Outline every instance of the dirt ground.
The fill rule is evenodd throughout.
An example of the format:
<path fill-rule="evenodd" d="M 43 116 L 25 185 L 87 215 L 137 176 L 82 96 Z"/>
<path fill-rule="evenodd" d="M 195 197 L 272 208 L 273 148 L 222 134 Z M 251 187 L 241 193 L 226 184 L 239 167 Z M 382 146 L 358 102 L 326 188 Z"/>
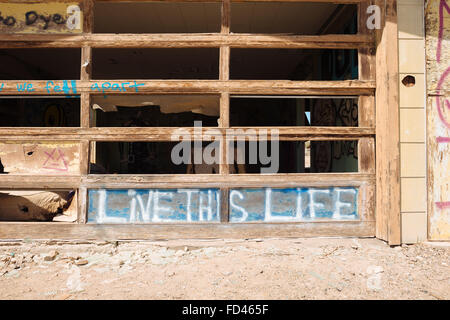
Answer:
<path fill-rule="evenodd" d="M 426 243 L 391 248 L 383 242 L 375 239 L 314 238 L 316 239 L 213 240 L 209 241 L 187 240 L 148 242 L 102 242 L 90 243 L 70 242 L 0 242 L 0 299 L 260 299 L 450 299 L 450 243 Z"/>

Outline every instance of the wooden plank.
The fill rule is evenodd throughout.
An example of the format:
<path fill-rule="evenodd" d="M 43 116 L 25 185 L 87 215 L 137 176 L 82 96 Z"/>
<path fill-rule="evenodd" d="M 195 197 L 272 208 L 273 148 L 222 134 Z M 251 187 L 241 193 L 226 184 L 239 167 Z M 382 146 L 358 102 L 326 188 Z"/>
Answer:
<path fill-rule="evenodd" d="M 80 164 L 80 173 L 81 175 L 85 175 L 89 174 L 90 150 L 90 144 L 89 140 L 82 140 L 80 144 L 80 160 L 79 158 Z"/>
<path fill-rule="evenodd" d="M 115 80 L 67 81 L 51 80 L 47 81 L 39 80 L 31 81 L 27 80 L 34 90 L 26 92 L 27 95 L 76 95 L 81 93 L 104 94 L 119 94 L 156 93 L 160 94 L 179 93 L 212 93 L 229 92 L 230 94 L 297 95 L 373 95 L 375 90 L 375 81 L 365 80 L 321 81 L 299 81 L 277 80 L 230 80 L 226 81 L 216 80 Z M 25 84 L 23 80 L 5 80 L 0 82 L 3 86 L 2 95 L 23 95 L 24 93 L 18 91 L 17 86 Z"/>
<path fill-rule="evenodd" d="M 119 175 L 90 175 L 86 176 L 74 175 L 59 176 L 39 175 L 20 175 L 6 174 L 0 175 L 0 189 L 8 190 L 21 189 L 75 189 L 81 186 L 89 188 L 103 188 L 107 186 L 114 189 L 127 188 L 172 188 L 195 187 L 233 188 L 240 187 L 259 187 L 269 185 L 273 187 L 298 187 L 307 186 L 316 187 L 339 186 L 343 187 L 356 186 L 375 182 L 375 174 L 348 173 L 320 173 L 318 174 L 263 174 L 265 175 L 253 174 L 223 175 L 215 174 L 174 175 Z"/>
<path fill-rule="evenodd" d="M 231 2 L 300 2 L 310 2 L 325 3 L 348 4 L 356 4 L 365 0 L 274 0 L 231 0 Z M 222 2 L 222 0 L 151 0 L 157 2 L 161 1 L 172 2 Z M 148 2 L 148 0 L 132 0 L 134 1 L 128 0 L 94 0 L 100 2 Z M 4 2 L 13 3 L 26 3 L 31 1 L 29 0 L 0 0 L 0 3 Z M 33 3 L 43 3 L 49 0 L 33 0 Z M 67 0 L 52 0 L 52 2 L 67 2 Z"/>
<path fill-rule="evenodd" d="M 361 138 L 358 143 L 358 162 L 359 172 L 366 173 L 375 173 L 375 138 Z"/>
<path fill-rule="evenodd" d="M 91 103 L 91 98 L 89 93 L 82 93 L 80 96 L 80 124 L 82 128 L 88 128 L 90 127 L 91 119 L 91 109 L 90 105 Z"/>
<path fill-rule="evenodd" d="M 80 1 L 53 2 L 39 3 L 35 1 L 24 3 L 20 3 L 13 1 L 6 3 L 0 2 L 0 10 L 3 19 L 0 25 L 0 33 L 7 34 L 35 34 L 42 33 L 46 34 L 50 33 L 57 34 L 75 34 L 83 32 L 83 13 L 80 7 Z"/>
<path fill-rule="evenodd" d="M 371 221 L 358 222 L 318 222 L 291 224 L 272 223 L 262 224 L 184 224 L 169 225 L 165 224 L 107 225 L 52 223 L 0 223 L 0 239 L 65 239 L 76 240 L 80 239 L 87 240 L 147 240 L 170 239 L 248 239 L 252 238 L 297 237 L 336 236 L 361 237 L 373 237 L 375 229 L 375 222 Z"/>
<path fill-rule="evenodd" d="M 430 1 L 425 8 L 426 42 L 426 58 L 427 100 L 426 112 L 427 118 L 427 155 L 428 231 L 428 239 L 434 241 L 441 241 L 450 240 L 450 115 L 449 110 L 450 84 L 449 80 L 450 70 L 450 42 L 449 38 L 450 32 L 449 16 L 450 12 L 448 1 Z"/>
<path fill-rule="evenodd" d="M 78 188 L 80 184 L 80 176 L 68 175 L 63 176 L 37 175 L 36 174 L 30 175 L 22 175 L 2 174 L 0 177 L 0 189 L 7 190 L 30 190 L 43 189 L 52 190 L 63 189 L 67 190 L 74 189 Z"/>
<path fill-rule="evenodd" d="M 87 199 L 88 201 L 87 189 L 84 187 L 80 187 L 77 191 L 77 199 L 78 203 L 77 208 L 77 222 L 81 224 L 82 224 L 86 223 L 87 219 L 87 214 L 88 204 Z"/>
<path fill-rule="evenodd" d="M 0 144 L 0 156 L 5 173 L 14 174 L 29 174 L 68 175 L 72 175 L 80 173 L 80 144 L 76 142 L 69 142 L 63 141 L 59 142 L 49 141 L 32 141 L 22 142 L 24 141 L 10 142 L 3 141 Z"/>
<path fill-rule="evenodd" d="M 401 243 L 400 213 L 400 172 L 399 127 L 399 98 L 398 75 L 398 49 L 397 0 L 387 2 L 377 1 L 378 5 L 382 8 L 383 28 L 377 31 L 378 46 L 376 57 L 376 79 L 378 84 L 376 95 L 376 150 L 377 154 L 376 161 L 377 189 L 377 237 L 384 240 L 388 241 L 390 245 L 397 245 Z"/>
<path fill-rule="evenodd" d="M 230 123 L 230 97 L 229 93 L 222 93 L 220 100 L 220 120 L 219 118 L 221 128 L 225 128 L 229 127 Z M 230 170 L 230 166 L 227 162 L 227 154 L 228 146 L 225 140 L 221 142 L 221 161 L 219 167 L 220 174 L 229 174 Z M 222 133 L 226 130 L 223 130 L 222 132 Z"/>
<path fill-rule="evenodd" d="M 181 139 L 179 133 L 190 134 L 193 139 L 212 141 L 218 134 L 230 141 L 239 140 L 254 140 L 259 139 L 261 135 L 267 135 L 267 139 L 271 137 L 272 129 L 278 136 L 279 140 L 286 141 L 329 140 L 358 140 L 364 137 L 373 137 L 375 134 L 375 128 L 354 127 L 242 127 L 222 128 L 216 127 L 212 128 L 206 127 L 200 128 L 184 127 L 186 128 L 176 127 L 171 128 L 163 127 L 97 127 L 93 128 L 0 128 L 0 136 L 4 141 L 59 140 L 84 140 L 107 141 L 179 141 L 175 139 Z"/>
<path fill-rule="evenodd" d="M 220 68 L 219 72 L 220 74 L 219 76 L 220 80 L 225 80 L 223 81 L 229 80 L 230 68 L 230 47 L 228 46 L 221 46 L 220 49 L 220 60 L 219 65 L 220 63 L 219 70 Z"/>
<path fill-rule="evenodd" d="M 281 34 L 222 34 L 218 33 L 204 34 L 200 33 L 192 34 L 179 34 L 172 33 L 168 34 L 88 34 L 72 36 L 66 36 L 42 34 L 19 35 L 11 34 L 0 34 L 0 48 L 80 48 L 85 46 L 95 48 L 163 48 L 216 47 L 227 46 L 234 48 L 282 48 L 353 49 L 373 47 L 373 37 L 369 35 L 322 35 L 316 36 Z"/>
<path fill-rule="evenodd" d="M 83 18 L 83 32 L 86 33 L 91 33 L 93 32 L 94 22 L 94 0 L 83 0 L 82 4 Z"/>
<path fill-rule="evenodd" d="M 229 188 L 221 188 L 221 206 L 220 204 L 221 212 L 220 221 L 223 223 L 228 223 L 229 221 Z"/>
<path fill-rule="evenodd" d="M 272 187 L 300 187 L 304 186 L 315 187 L 326 187 L 331 185 L 339 187 L 358 186 L 364 183 L 373 183 L 375 178 L 375 174 L 347 173 L 334 173 L 304 174 L 240 174 L 230 175 L 210 174 L 178 175 L 180 174 L 150 175 L 145 174 L 137 176 L 133 175 L 90 175 L 86 177 L 81 177 L 81 184 L 89 188 L 105 188 L 105 187 L 118 189 L 125 188 L 151 188 L 155 187 L 160 188 L 207 187 L 221 187 L 225 188 L 238 187 L 260 187 L 269 185 Z"/>
<path fill-rule="evenodd" d="M 231 1 L 229 0 L 224 0 L 222 1 L 221 14 L 221 33 L 224 34 L 229 34 L 230 32 L 230 27 L 231 7 Z"/>
<path fill-rule="evenodd" d="M 91 79 L 92 69 L 92 49 L 91 47 L 83 46 L 81 52 L 81 75 L 80 79 L 86 81 Z"/>

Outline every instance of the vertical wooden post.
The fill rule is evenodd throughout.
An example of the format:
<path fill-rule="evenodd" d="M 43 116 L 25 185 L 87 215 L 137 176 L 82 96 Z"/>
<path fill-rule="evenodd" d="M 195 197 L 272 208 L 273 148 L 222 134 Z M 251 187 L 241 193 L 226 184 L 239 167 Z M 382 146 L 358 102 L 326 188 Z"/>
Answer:
<path fill-rule="evenodd" d="M 83 32 L 86 33 L 92 33 L 94 24 L 93 18 L 94 20 L 94 12 L 93 14 L 94 6 L 94 0 L 83 0 L 82 4 L 83 20 Z"/>
<path fill-rule="evenodd" d="M 230 125 L 229 117 L 230 107 L 230 96 L 228 92 L 221 93 L 220 102 L 220 128 L 228 128 Z M 228 148 L 227 146 L 228 142 L 226 140 L 226 136 L 222 137 L 221 153 L 220 174 L 225 175 L 229 174 L 229 166 L 227 162 L 227 152 Z"/>
<path fill-rule="evenodd" d="M 230 128 L 230 97 L 229 92 L 226 91 L 221 93 L 220 100 L 220 113 L 219 128 Z M 219 74 L 219 79 L 223 81 L 228 81 L 230 78 L 230 46 L 221 46 L 220 49 Z M 230 32 L 230 0 L 223 0 L 221 14 L 221 33 L 228 35 Z M 221 212 L 220 221 L 226 223 L 229 221 L 229 188 L 221 188 Z M 222 140 L 221 149 L 220 175 L 229 175 L 230 171 L 230 167 L 227 161 L 228 144 L 225 135 Z"/>
<path fill-rule="evenodd" d="M 91 127 L 91 97 L 89 93 L 81 93 L 80 98 L 80 124 L 81 128 L 87 128 Z M 81 62 L 80 79 L 83 81 L 87 81 L 91 79 L 92 65 L 92 48 L 87 46 L 81 47 Z M 89 174 L 90 158 L 90 141 L 87 139 L 80 141 L 80 173 L 81 177 L 85 176 Z M 93 29 L 93 16 L 94 0 L 83 0 L 82 4 L 83 20 L 83 33 L 92 33 Z M 83 224 L 87 221 L 87 187 L 81 186 L 78 190 L 78 217 L 77 222 Z"/>
<path fill-rule="evenodd" d="M 387 1 L 377 0 L 376 4 L 380 6 L 382 14 L 382 29 L 377 31 L 376 76 L 377 87 L 376 96 L 376 148 L 377 152 L 376 163 L 376 208 L 377 212 L 376 219 L 376 234 L 378 238 L 385 240 L 391 245 L 397 245 L 401 244 L 400 215 L 400 161 L 399 138 L 399 98 L 398 75 L 398 37 L 397 14 L 397 0 Z"/>

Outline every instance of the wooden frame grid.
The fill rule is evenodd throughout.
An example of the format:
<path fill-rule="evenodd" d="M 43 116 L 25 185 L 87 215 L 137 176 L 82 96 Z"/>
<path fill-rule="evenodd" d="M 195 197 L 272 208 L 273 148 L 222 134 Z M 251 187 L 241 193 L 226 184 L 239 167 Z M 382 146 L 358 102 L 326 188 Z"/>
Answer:
<path fill-rule="evenodd" d="M 315 36 L 236 34 L 230 34 L 230 0 L 216 1 L 221 3 L 221 33 L 210 34 L 93 34 L 93 0 L 80 0 L 84 16 L 83 31 L 81 35 L 32 34 L 28 35 L 0 34 L 0 48 L 49 48 L 72 47 L 81 49 L 80 78 L 76 83 L 81 102 L 80 128 L 0 128 L 0 138 L 4 141 L 78 141 L 80 145 L 80 174 L 69 176 L 11 175 L 0 175 L 0 189 L 78 189 L 78 225 L 40 223 L 36 224 L 0 223 L 0 238 L 16 238 L 14 234 L 23 236 L 25 231 L 35 238 L 53 237 L 58 238 L 89 238 L 110 237 L 120 239 L 159 237 L 204 237 L 291 236 L 336 235 L 375 236 L 375 224 L 376 152 L 380 152 L 375 138 L 378 133 L 375 111 L 375 96 L 378 77 L 375 70 L 377 46 L 376 38 L 363 27 L 366 8 L 373 1 L 359 0 L 290 0 L 297 2 L 332 2 L 342 4 L 357 4 L 359 8 L 359 33 L 354 35 L 321 35 Z M 92 83 L 102 83 L 108 80 L 93 81 L 91 77 L 92 65 L 92 48 L 131 48 L 162 48 L 203 47 L 220 48 L 219 80 L 138 80 L 145 85 L 140 87 L 139 94 L 157 93 L 162 94 L 180 93 L 187 94 L 201 94 L 212 93 L 220 95 L 220 116 L 218 130 L 224 132 L 230 128 L 230 96 L 234 94 L 357 96 L 359 100 L 359 127 L 278 127 L 280 140 L 290 141 L 321 140 L 358 140 L 358 173 L 289 174 L 261 175 L 244 174 L 230 175 L 228 164 L 220 165 L 219 175 L 119 175 L 89 175 L 90 141 L 169 141 L 174 128 L 101 128 L 92 126 L 91 96 L 97 93 L 91 90 Z M 144 226 L 101 226 L 85 225 L 87 218 L 87 192 L 89 188 L 116 188 L 220 187 L 222 191 L 221 226 L 188 225 Z M 230 188 L 238 186 L 258 187 L 271 186 L 283 187 L 296 186 L 332 186 L 360 186 L 359 208 L 364 219 L 357 222 L 318 222 L 291 224 L 270 224 L 251 227 L 246 225 L 238 226 L 228 224 L 228 204 L 226 196 Z M 230 48 L 309 48 L 332 49 L 358 49 L 360 76 L 358 80 L 322 81 L 230 80 Z M 47 81 L 31 81 L 35 90 L 32 95 L 49 95 L 45 88 Z M 17 81 L 4 81 L 3 95 L 14 95 Z M 220 149 L 225 157 L 225 142 Z M 105 94 L 118 92 L 106 89 Z M 194 128 L 184 128 L 191 133 Z M 268 129 L 258 126 L 255 130 Z M 128 80 L 113 80 L 122 83 Z M 129 92 L 120 94 L 137 94 Z"/>

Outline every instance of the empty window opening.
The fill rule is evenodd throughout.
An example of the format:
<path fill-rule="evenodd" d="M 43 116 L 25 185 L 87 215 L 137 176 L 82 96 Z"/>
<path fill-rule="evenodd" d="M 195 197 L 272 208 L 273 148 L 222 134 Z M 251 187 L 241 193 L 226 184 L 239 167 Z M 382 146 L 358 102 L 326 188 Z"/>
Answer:
<path fill-rule="evenodd" d="M 299 3 L 291 2 L 235 2 L 231 4 L 231 31 L 237 33 L 284 33 L 310 35 L 329 33 L 356 33 L 356 27 L 357 5 L 341 5 L 330 3 L 313 3 L 303 2 Z"/>
<path fill-rule="evenodd" d="M 219 173 L 219 163 L 210 164 L 203 156 L 206 152 L 205 150 L 211 142 L 204 142 L 197 146 L 193 142 L 187 145 L 186 149 L 175 150 L 177 156 L 173 157 L 172 152 L 174 148 L 179 142 L 144 142 L 135 141 L 131 142 L 95 142 L 91 143 L 91 150 L 95 147 L 95 158 L 91 158 L 90 173 L 93 174 L 215 174 Z M 194 159 L 195 154 L 199 154 L 199 160 Z M 216 153 L 212 150 L 212 157 Z M 186 155 L 186 160 L 182 157 Z"/>
<path fill-rule="evenodd" d="M 80 78 L 80 73 L 81 51 L 79 48 L 73 49 L 66 49 L 54 48 L 50 49 L 0 49 L 0 63 L 2 67 L 0 70 L 0 79 L 9 80 L 74 80 Z"/>
<path fill-rule="evenodd" d="M 0 127 L 80 127 L 80 98 L 75 98 L 41 97 L 40 96 L 14 97 L 9 97 L 5 96 L 0 98 Z"/>
<path fill-rule="evenodd" d="M 249 79 L 260 80 L 343 80 L 358 79 L 358 55 L 357 50 L 341 50 L 329 49 L 325 50 L 313 49 L 231 49 L 230 66 L 230 78 L 238 80 L 240 79 L 245 80 Z"/>
<path fill-rule="evenodd" d="M 267 141 L 246 141 L 234 142 L 234 164 L 230 164 L 230 173 L 234 174 L 251 173 L 264 173 L 261 169 L 266 168 L 275 169 L 269 173 L 297 173 L 358 172 L 357 140 L 353 141 L 281 141 L 275 142 Z M 278 147 L 272 145 L 278 142 Z"/>
<path fill-rule="evenodd" d="M 282 96 L 241 96 L 231 97 L 230 104 L 230 122 L 231 126 L 243 127 L 248 126 L 334 126 L 358 127 L 358 99 L 353 97 L 316 97 L 310 98 Z"/>
<path fill-rule="evenodd" d="M 0 221 L 44 221 L 67 222 L 75 222 L 77 218 L 77 197 L 76 190 L 57 191 L 53 190 L 19 190 L 15 191 L 5 190 L 0 190 Z"/>
<path fill-rule="evenodd" d="M 193 127 L 195 121 L 201 121 L 203 127 L 217 127 L 220 112 L 219 97 L 214 95 L 109 95 L 107 96 L 92 96 L 92 107 L 95 111 L 94 116 L 95 125 L 99 127 Z"/>
<path fill-rule="evenodd" d="M 220 31 L 221 11 L 221 3 L 195 2 L 137 2 L 131 3 L 97 2 L 96 0 L 94 7 L 94 32 L 99 33 L 212 33 Z"/>
<path fill-rule="evenodd" d="M 219 73 L 219 48 L 186 48 L 168 49 L 164 48 L 128 49 L 115 49 L 93 48 L 93 79 L 218 79 Z"/>

